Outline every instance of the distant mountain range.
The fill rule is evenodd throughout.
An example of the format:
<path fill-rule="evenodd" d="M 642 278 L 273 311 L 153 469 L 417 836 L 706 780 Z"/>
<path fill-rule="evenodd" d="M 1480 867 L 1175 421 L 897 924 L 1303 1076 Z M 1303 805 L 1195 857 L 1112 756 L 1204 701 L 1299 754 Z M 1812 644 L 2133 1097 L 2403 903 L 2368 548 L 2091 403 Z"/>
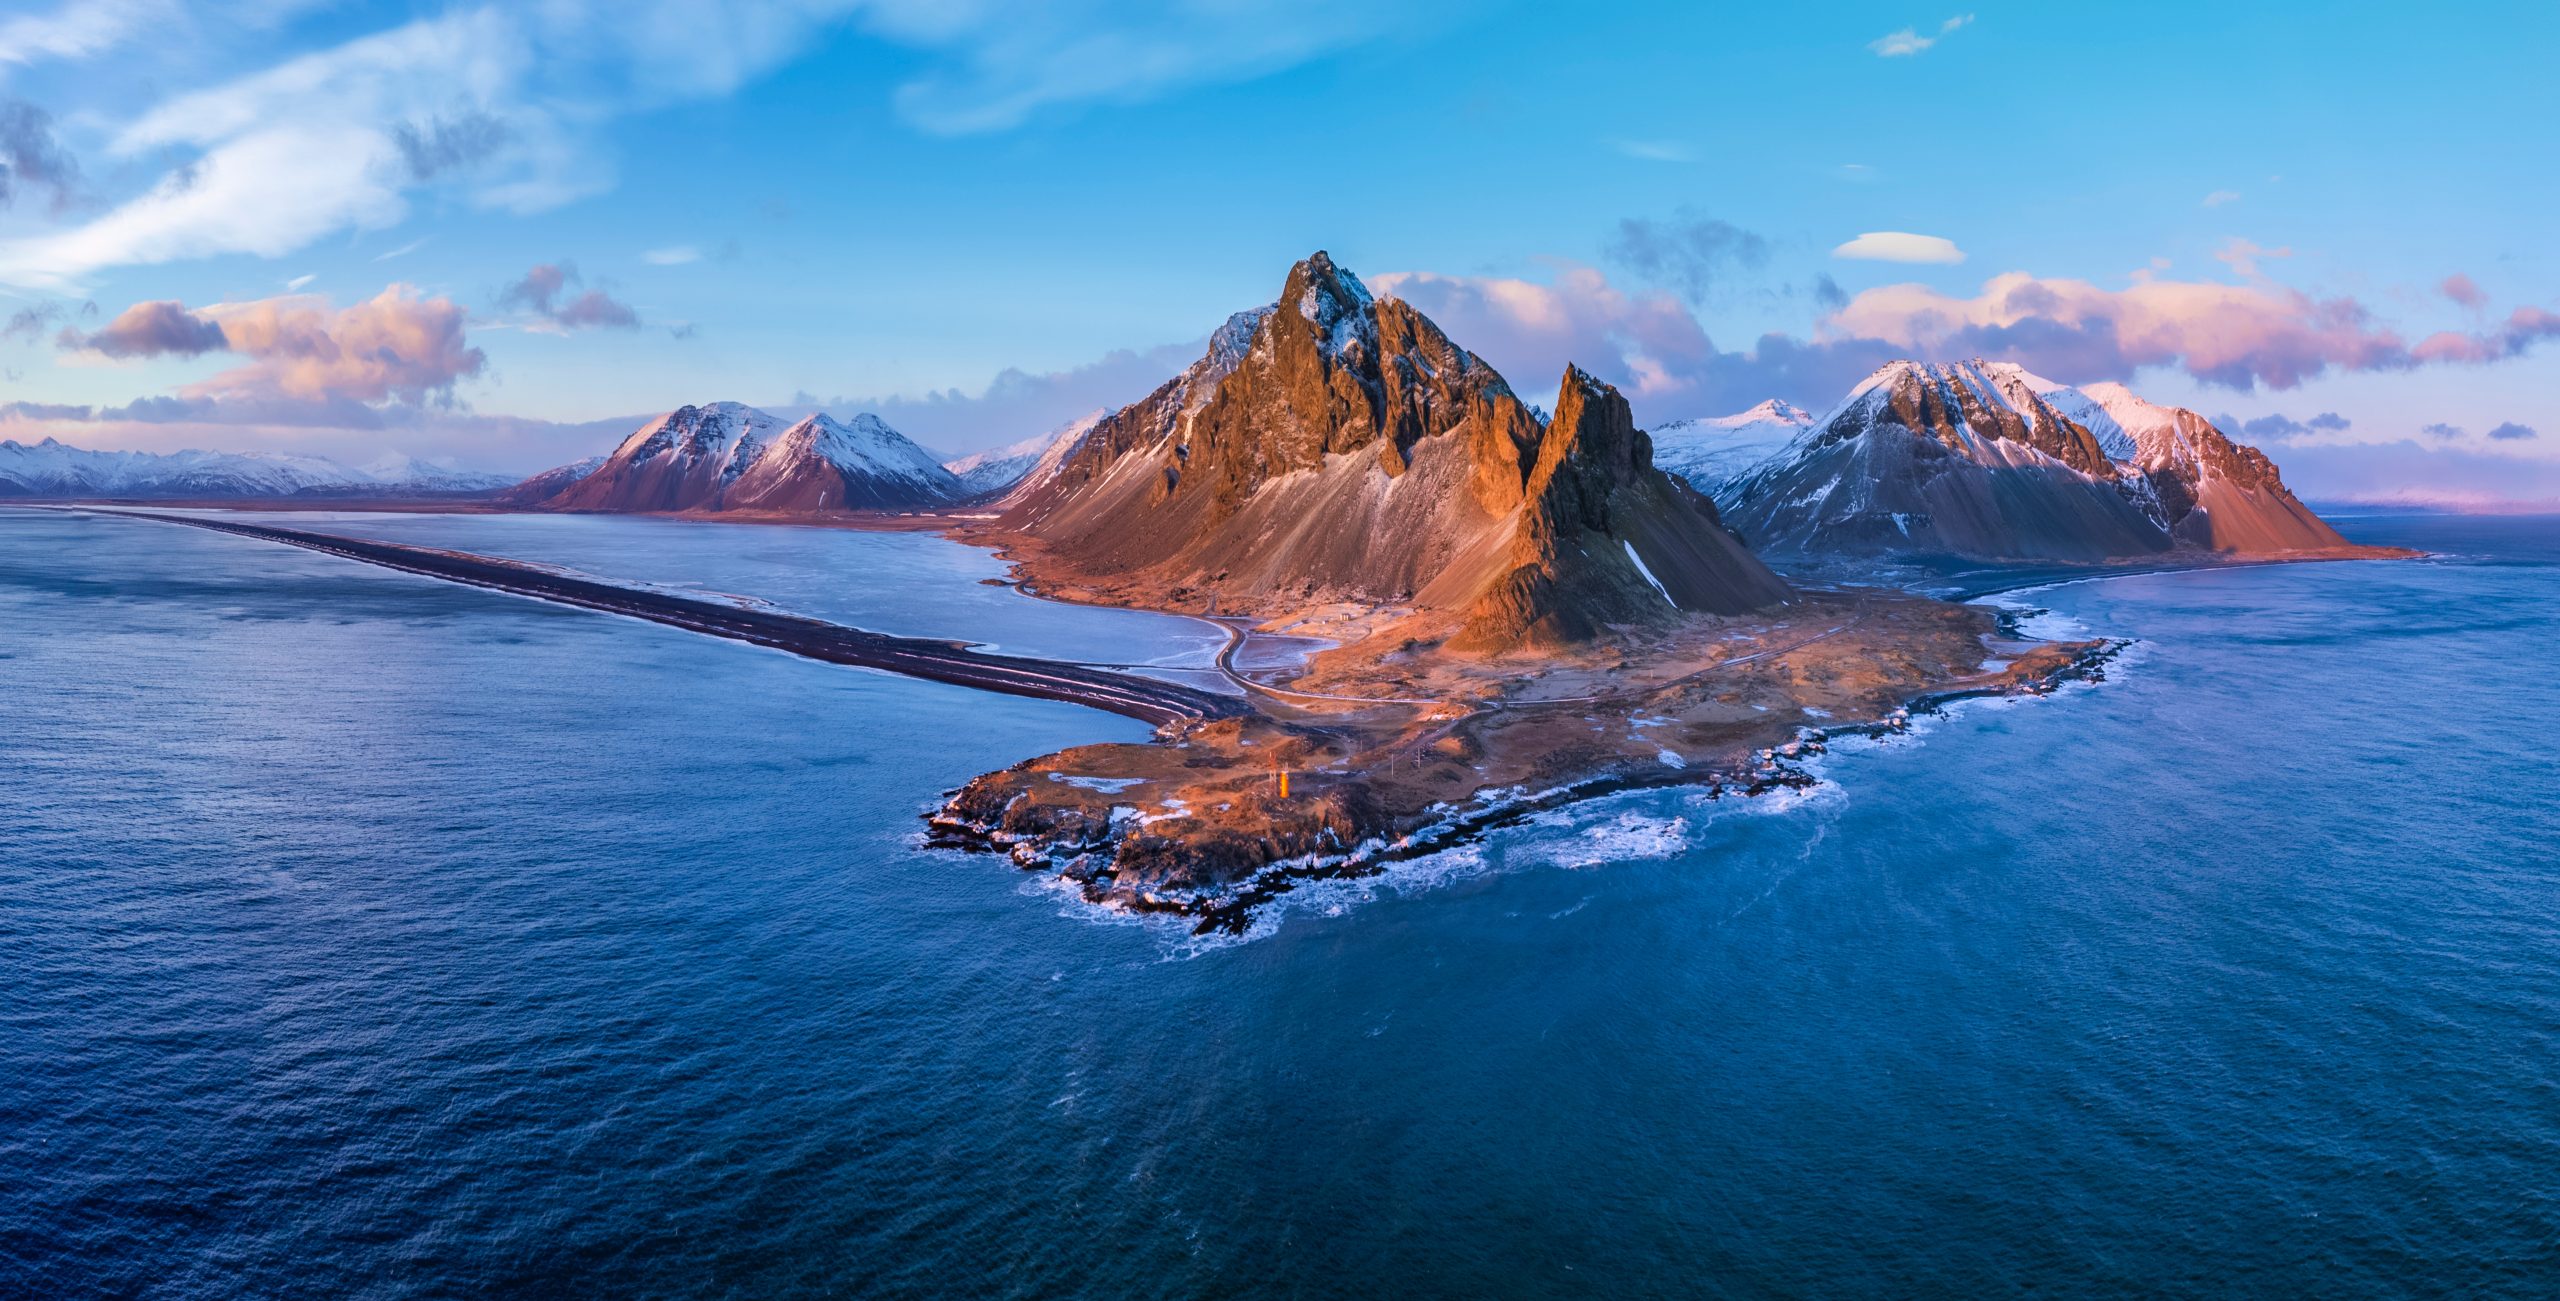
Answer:
<path fill-rule="evenodd" d="M 1711 496 L 1755 548 L 1772 555 L 1942 554 L 1994 560 L 2095 561 L 2194 550 L 2243 555 L 2301 555 L 2348 552 L 2350 545 L 2294 497 L 2267 456 L 2232 439 L 2193 411 L 2151 404 L 2118 384 L 2062 386 L 2011 364 L 1976 360 L 1954 364 L 1890 363 L 1853 389 L 1841 405 L 1819 420 L 1766 404 L 1740 416 L 1668 426 L 1660 435 L 1665 459 Z"/>
<path fill-rule="evenodd" d="M 189 450 L 167 453 L 86 450 L 48 438 L 33 445 L 0 440 L 0 499 L 272 499 L 298 497 L 456 496 L 488 492 L 511 483 L 509 476 L 481 474 L 391 451 L 359 468 L 318 457 L 271 453 L 238 453 Z"/>
<path fill-rule="evenodd" d="M 505 500 L 537 509 L 606 512 L 740 512 L 793 514 L 947 506 L 966 495 L 960 480 L 933 456 L 875 417 L 864 413 L 845 423 L 820 412 L 786 426 L 766 412 L 732 401 L 677 408 L 642 425 L 604 459 L 545 471 L 506 493 Z"/>
<path fill-rule="evenodd" d="M 1784 401 L 1773 398 L 1736 415 L 1675 421 L 1650 428 L 1656 464 L 1705 492 L 1752 469 L 1787 446 L 1818 419 L 1815 415 Z"/>
<path fill-rule="evenodd" d="M 1977 559 L 2089 562 L 2191 551 L 2253 556 L 2344 554 L 2354 549 L 2288 491 L 2274 463 L 2192 411 L 2150 403 L 2119 384 L 2059 385 L 2006 362 L 1888 363 L 1822 417 L 1776 399 L 1736 415 L 1635 430 L 1616 391 L 1569 367 L 1550 419 L 1520 400 L 1501 376 L 1403 301 L 1377 298 L 1322 252 L 1291 267 L 1277 302 L 1230 316 L 1199 360 L 1140 401 L 992 451 L 943 460 L 870 413 L 785 420 L 737 401 L 687 405 L 645 421 L 608 453 L 514 482 L 392 452 L 362 467 L 278 453 L 92 452 L 55 442 L 0 442 L 0 497 L 211 499 L 479 496 L 513 508 L 582 512 L 723 512 L 771 516 L 964 509 L 1021 543 L 1028 563 L 1129 593 L 1242 605 L 1333 598 L 1454 612 L 1477 644 L 1568 641 L 1669 610 L 1735 612 L 1785 598 L 1786 588 L 1757 557 L 1948 555 Z"/>
<path fill-rule="evenodd" d="M 990 451 L 942 460 L 868 412 L 843 420 L 818 412 L 789 425 L 763 410 L 730 400 L 679 408 L 647 421 L 608 454 L 544 471 L 499 493 L 498 502 L 532 509 L 589 512 L 665 512 L 789 514 L 930 510 L 999 499 L 1054 470 L 1058 459 L 1102 417 L 1099 411 L 1040 436 Z"/>
<path fill-rule="evenodd" d="M 996 498 L 1023 490 L 1025 486 L 1044 482 L 1054 475 L 1061 460 L 1109 413 L 1098 409 L 1050 431 L 1011 445 L 944 461 L 944 467 L 959 477 L 964 492 L 974 498 Z"/>

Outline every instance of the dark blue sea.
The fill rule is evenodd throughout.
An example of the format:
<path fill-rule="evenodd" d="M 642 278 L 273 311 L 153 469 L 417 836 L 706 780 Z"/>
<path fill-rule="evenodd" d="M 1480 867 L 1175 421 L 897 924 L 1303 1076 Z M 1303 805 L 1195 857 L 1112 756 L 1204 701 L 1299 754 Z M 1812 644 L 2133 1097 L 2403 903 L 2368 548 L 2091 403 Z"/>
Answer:
<path fill-rule="evenodd" d="M 0 510 L 0 1295 L 36 1297 L 1539 1296 L 2526 1297 L 2560 1293 L 2560 519 L 2343 519 L 2351 537 L 2436 551 L 2439 558 L 2125 577 L 2018 594 L 2056 625 L 2138 640 L 2108 682 L 2033 702 L 1964 706 L 1907 739 L 1834 753 L 1814 793 L 1758 805 L 1653 791 L 1583 806 L 1284 910 L 1248 940 L 1196 946 L 1172 928 L 1103 918 L 993 858 L 919 849 L 919 812 L 973 774 L 1069 743 L 1140 736 L 1126 719 L 879 675 L 175 526 L 32 510 Z M 974 582 L 998 567 L 937 539 L 601 520 L 516 524 L 398 519 L 376 535 L 502 550 L 634 580 L 700 583 L 848 620 L 1152 660 L 1198 649 L 1200 628 L 1044 606 Z M 952 590 L 955 627 L 916 628 Z"/>

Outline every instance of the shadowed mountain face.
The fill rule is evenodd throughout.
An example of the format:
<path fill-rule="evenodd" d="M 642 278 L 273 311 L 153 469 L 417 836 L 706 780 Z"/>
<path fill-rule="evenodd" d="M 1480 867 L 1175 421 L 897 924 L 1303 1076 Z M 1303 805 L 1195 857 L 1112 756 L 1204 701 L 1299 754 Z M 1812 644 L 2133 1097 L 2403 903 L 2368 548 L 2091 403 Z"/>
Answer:
<path fill-rule="evenodd" d="M 776 417 L 740 403 L 722 402 L 679 408 L 644 425 L 601 462 L 560 467 L 531 478 L 508 494 L 508 499 L 544 510 L 608 512 L 744 511 L 793 514 L 928 508 L 945 504 L 963 495 L 959 480 L 926 452 L 872 415 L 858 415 L 849 424 L 818 413 L 785 428 Z"/>
<path fill-rule="evenodd" d="M 1713 502 L 1652 465 L 1650 439 L 1634 427 L 1628 404 L 1615 389 L 1570 366 L 1563 379 L 1553 419 L 1543 432 L 1499 572 L 1473 597 L 1457 645 L 1493 650 L 1516 644 L 1561 644 L 1589 639 L 1609 624 L 1636 623 L 1660 617 L 1667 610 L 1733 614 L 1787 600 L 1788 589 L 1719 522 Z"/>
<path fill-rule="evenodd" d="M 1320 597 L 1411 605 L 1461 616 L 1466 643 L 1481 647 L 1589 637 L 1604 624 L 1667 616 L 1675 609 L 1729 614 L 1784 599 L 1786 588 L 1720 528 L 1713 505 L 1652 468 L 1649 446 L 1614 391 L 1578 371 L 1568 373 L 1553 425 L 1543 424 L 1498 374 L 1403 301 L 1377 299 L 1322 252 L 1292 267 L 1276 305 L 1231 317 L 1201 361 L 1142 401 L 1105 417 L 1048 480 L 1014 499 L 1001 525 L 1036 540 L 1043 562 L 1180 601 L 1214 596 L 1249 605 Z"/>
<path fill-rule="evenodd" d="M 2150 405 L 2111 384 L 2071 390 L 2004 363 L 1931 365 L 1902 361 L 1879 370 L 1833 412 L 1776 455 L 1712 489 L 1729 520 L 1756 546 L 1773 554 L 1952 554 L 1979 559 L 2087 561 L 2144 557 L 2185 547 L 2237 554 L 2303 554 L 2343 549 L 2347 544 L 2285 491 L 2273 465 L 2260 453 L 2232 442 L 2195 413 Z"/>

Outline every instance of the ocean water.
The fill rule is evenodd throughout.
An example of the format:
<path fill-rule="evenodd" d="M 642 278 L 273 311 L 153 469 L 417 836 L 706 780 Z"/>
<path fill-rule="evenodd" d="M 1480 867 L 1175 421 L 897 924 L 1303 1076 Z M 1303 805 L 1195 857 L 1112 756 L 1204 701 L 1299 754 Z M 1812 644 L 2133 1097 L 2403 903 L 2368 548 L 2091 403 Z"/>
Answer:
<path fill-rule="evenodd" d="M 1307 898 L 1249 941 L 1195 949 L 1165 927 L 1101 919 L 991 858 L 916 849 L 916 812 L 975 772 L 1067 743 L 1138 736 L 1125 719 L 866 673 L 188 529 L 0 510 L 0 1295 L 202 1297 L 533 1295 L 1409 1296 L 2549 1296 L 2560 1289 L 2560 724 L 2560 520 L 2341 520 L 2352 537 L 2430 548 L 2444 558 L 2135 577 L 2028 594 L 2058 619 L 2140 642 L 2111 682 L 2036 702 L 1965 706 L 1906 740 L 1833 755 L 1823 789 L 1780 805 L 1636 794 L 1565 811 L 1362 887 Z"/>

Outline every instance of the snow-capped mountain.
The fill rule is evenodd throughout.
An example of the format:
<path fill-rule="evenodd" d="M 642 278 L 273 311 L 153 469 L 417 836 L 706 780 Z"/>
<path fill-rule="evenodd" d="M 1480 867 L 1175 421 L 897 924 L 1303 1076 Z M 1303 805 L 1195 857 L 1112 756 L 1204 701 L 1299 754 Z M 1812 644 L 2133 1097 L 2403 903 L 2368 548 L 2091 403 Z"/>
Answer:
<path fill-rule="evenodd" d="M 942 465 L 960 479 L 964 492 L 971 498 L 1000 498 L 1053 478 L 1061 462 L 1109 412 L 1096 410 L 1040 435 L 1010 445 L 945 461 Z"/>
<path fill-rule="evenodd" d="M 1680 476 L 1699 491 L 1713 495 L 1722 484 L 1742 477 L 1785 449 L 1817 421 L 1813 414 L 1780 399 L 1770 399 L 1741 413 L 1720 417 L 1673 421 L 1650 429 L 1656 466 Z"/>
<path fill-rule="evenodd" d="M 388 451 L 358 467 L 361 472 L 386 488 L 408 488 L 432 492 L 484 492 L 506 487 L 516 482 L 514 476 L 484 473 L 461 468 L 450 458 L 418 458 L 401 451 Z"/>
<path fill-rule="evenodd" d="M 595 472 L 608 460 L 608 455 L 598 455 L 540 472 L 497 494 L 495 500 L 504 504 L 530 506 L 546 501 Z"/>
<path fill-rule="evenodd" d="M 568 465 L 534 477 L 507 494 L 508 499 L 544 509 L 605 512 L 738 511 L 797 513 L 940 506 L 963 495 L 959 480 L 923 449 L 867 412 L 845 423 L 820 413 L 785 427 L 777 417 L 737 402 L 680 407 L 646 423 L 592 468 Z"/>
<path fill-rule="evenodd" d="M 462 495 L 490 490 L 511 481 L 506 477 L 486 475 L 389 452 L 360 469 L 319 457 L 263 452 L 242 453 L 192 450 L 164 453 L 87 450 L 47 438 L 33 445 L 0 440 L 0 498 L 224 500 L 325 496 Z"/>
<path fill-rule="evenodd" d="M 2150 403 L 2116 382 L 2057 390 L 2049 397 L 2057 407 L 2127 448 L 2121 460 L 2140 468 L 2157 491 L 2163 520 L 2179 543 L 2217 551 L 2259 553 L 2344 548 L 2348 543 L 2290 492 L 2273 462 L 2259 449 L 2235 441 L 2195 411 Z"/>
<path fill-rule="evenodd" d="M 1275 305 L 1231 316 L 1200 360 L 1140 402 L 1113 412 L 1066 449 L 1055 471 L 1008 497 L 997 529 L 1034 540 L 1033 575 L 1128 592 L 1147 600 L 1212 601 L 1231 611 L 1329 598 L 1411 606 L 1422 619 L 1440 620 L 1449 646 L 1487 652 L 1588 639 L 1605 627 L 1673 617 L 1679 612 L 1735 613 L 1784 600 L 1789 588 L 1719 526 L 1713 504 L 1652 464 L 1650 446 L 1615 389 L 1568 367 L 1551 421 L 1541 421 L 1498 374 L 1403 300 L 1377 298 L 1321 251 L 1291 268 Z"/>
<path fill-rule="evenodd" d="M 2152 555 L 2181 546 L 2251 554 L 2326 551 L 2348 545 L 2286 492 L 2271 461 L 2225 436 L 2196 413 L 2145 403 L 2117 385 L 2063 386 L 2009 364 L 1975 360 L 1953 364 L 1889 363 L 1852 390 L 1848 398 L 1771 459 L 1712 488 L 1729 521 L 1760 549 L 1775 553 L 1912 553 L 1982 558 L 2083 561 Z"/>

